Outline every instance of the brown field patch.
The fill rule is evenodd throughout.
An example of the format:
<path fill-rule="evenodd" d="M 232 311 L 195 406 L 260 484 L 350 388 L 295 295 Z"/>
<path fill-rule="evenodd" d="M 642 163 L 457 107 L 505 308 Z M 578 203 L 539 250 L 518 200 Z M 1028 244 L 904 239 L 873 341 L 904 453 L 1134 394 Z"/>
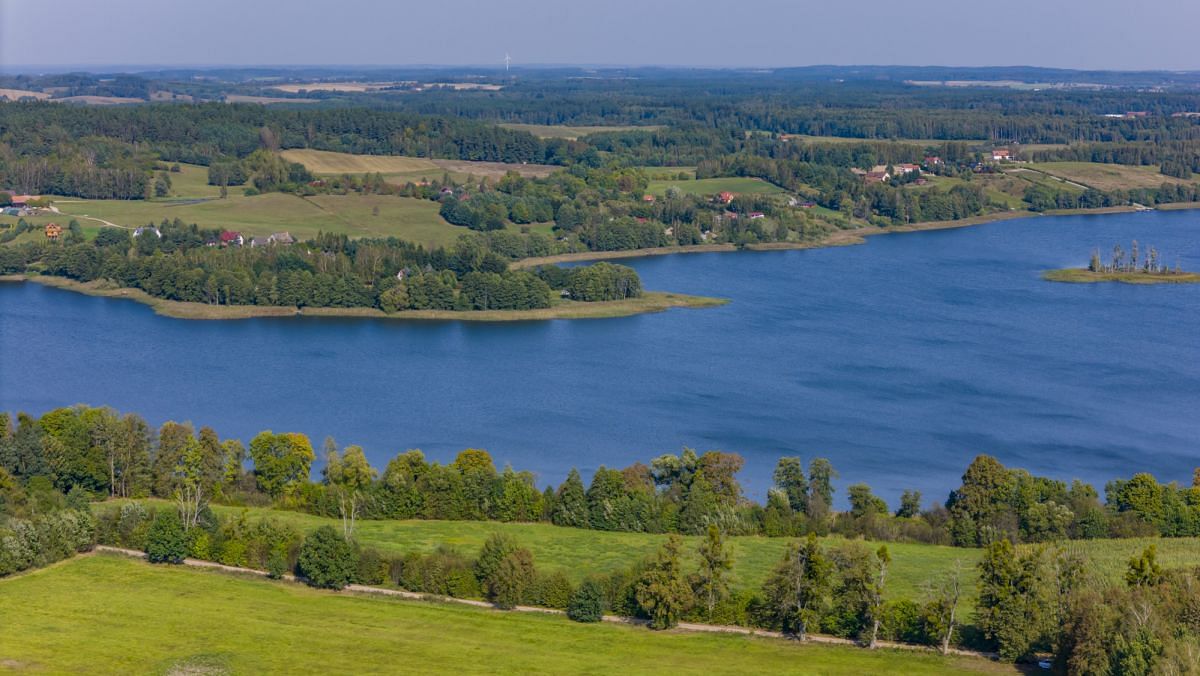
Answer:
<path fill-rule="evenodd" d="M 0 99 L 6 99 L 12 101 L 17 101 L 23 98 L 32 98 L 40 100 L 48 99 L 51 95 L 44 92 L 40 92 L 27 90 L 0 88 Z"/>

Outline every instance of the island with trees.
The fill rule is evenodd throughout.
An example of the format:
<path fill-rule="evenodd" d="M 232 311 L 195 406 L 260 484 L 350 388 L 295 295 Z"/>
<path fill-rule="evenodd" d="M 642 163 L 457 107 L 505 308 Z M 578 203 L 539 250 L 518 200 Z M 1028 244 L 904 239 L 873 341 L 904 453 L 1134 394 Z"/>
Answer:
<path fill-rule="evenodd" d="M 1159 251 L 1154 246 L 1142 251 L 1134 239 L 1128 252 L 1118 244 L 1113 248 L 1109 262 L 1102 260 L 1099 249 L 1093 251 L 1087 268 L 1071 268 L 1047 271 L 1042 277 L 1049 281 L 1076 283 L 1114 282 L 1133 284 L 1177 284 L 1200 283 L 1200 274 L 1182 270 L 1177 261 L 1172 268 L 1164 262 Z"/>

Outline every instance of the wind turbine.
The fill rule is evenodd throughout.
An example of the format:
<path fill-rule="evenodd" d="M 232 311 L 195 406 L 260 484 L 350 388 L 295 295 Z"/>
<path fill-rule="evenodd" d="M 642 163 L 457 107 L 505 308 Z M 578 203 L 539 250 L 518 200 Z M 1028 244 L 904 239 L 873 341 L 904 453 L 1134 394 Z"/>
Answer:
<path fill-rule="evenodd" d="M 510 55 L 506 52 L 504 59 L 506 71 L 506 73 L 509 71 L 510 67 L 511 59 Z"/>

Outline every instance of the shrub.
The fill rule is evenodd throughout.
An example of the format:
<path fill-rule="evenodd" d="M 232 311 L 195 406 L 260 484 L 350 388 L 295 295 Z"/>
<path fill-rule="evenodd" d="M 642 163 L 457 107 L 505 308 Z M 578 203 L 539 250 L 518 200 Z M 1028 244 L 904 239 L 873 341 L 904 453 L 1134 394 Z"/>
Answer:
<path fill-rule="evenodd" d="M 604 607 L 604 590 L 602 585 L 594 579 L 589 579 L 584 581 L 571 597 L 567 610 L 568 618 L 578 622 L 599 622 L 602 618 Z"/>
<path fill-rule="evenodd" d="M 298 564 L 299 571 L 309 585 L 320 588 L 341 589 L 351 582 L 355 574 L 356 564 L 355 550 L 352 545 L 330 526 L 323 526 L 309 535 L 305 540 L 300 553 Z"/>
<path fill-rule="evenodd" d="M 281 579 L 287 572 L 288 567 L 287 563 L 288 559 L 286 550 L 282 548 L 275 548 L 272 552 L 267 562 L 267 571 L 269 579 Z"/>
<path fill-rule="evenodd" d="M 502 559 L 488 582 L 489 598 L 499 607 L 505 609 L 515 608 L 525 597 L 526 593 L 535 581 L 536 577 L 532 553 L 526 549 L 522 548 L 511 552 Z"/>
<path fill-rule="evenodd" d="M 544 607 L 553 608 L 564 610 L 568 608 L 573 592 L 573 588 L 570 582 L 563 573 L 557 571 L 549 575 L 539 577 L 533 602 Z"/>
<path fill-rule="evenodd" d="M 186 535 L 178 516 L 173 510 L 165 509 L 159 511 L 151 525 L 146 536 L 145 552 L 150 563 L 166 563 L 177 564 L 182 563 L 188 552 L 188 544 Z"/>

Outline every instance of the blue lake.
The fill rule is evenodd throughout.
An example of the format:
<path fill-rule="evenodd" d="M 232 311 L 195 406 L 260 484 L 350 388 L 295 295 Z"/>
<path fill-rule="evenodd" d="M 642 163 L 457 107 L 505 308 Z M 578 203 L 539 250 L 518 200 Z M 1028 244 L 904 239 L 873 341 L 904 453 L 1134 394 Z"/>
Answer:
<path fill-rule="evenodd" d="M 1023 219 L 961 229 L 874 237 L 867 245 L 806 251 L 685 255 L 631 260 L 648 288 L 728 297 L 729 306 L 604 320 L 501 323 L 379 321 L 301 318 L 206 322 L 162 318 L 138 303 L 90 297 L 31 284 L 0 284 L 0 410 L 37 412 L 81 402 L 139 412 L 156 425 L 168 419 L 191 421 L 246 440 L 262 429 L 306 432 L 318 447 L 325 435 L 364 446 L 376 467 L 409 447 L 443 462 L 467 446 L 487 448 L 500 464 L 537 471 L 540 483 L 558 483 L 573 465 L 588 474 L 599 465 L 622 466 L 686 447 L 740 452 L 747 460 L 742 480 L 752 496 L 762 498 L 779 455 L 828 456 L 843 477 L 838 487 L 864 480 L 891 502 L 907 487 L 942 501 L 976 453 L 994 454 L 1007 464 L 1067 480 L 1078 477 L 1096 483 L 1146 470 L 1165 480 L 1189 481 L 1200 460 L 1200 285 L 1057 284 L 1040 280 L 1043 269 L 1084 265 L 1093 247 L 1106 252 L 1135 238 L 1188 269 L 1200 271 L 1200 212 L 1153 213 Z"/>

